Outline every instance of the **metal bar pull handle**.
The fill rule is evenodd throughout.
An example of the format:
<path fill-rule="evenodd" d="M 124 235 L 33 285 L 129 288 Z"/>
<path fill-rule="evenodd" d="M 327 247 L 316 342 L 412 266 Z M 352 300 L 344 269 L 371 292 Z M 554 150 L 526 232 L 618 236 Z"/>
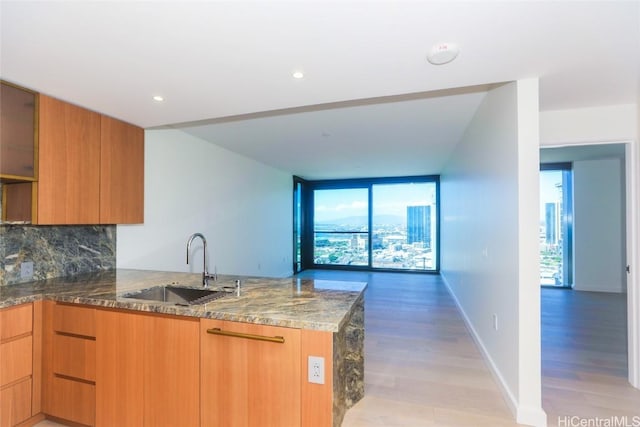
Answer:
<path fill-rule="evenodd" d="M 217 335 L 242 338 L 263 341 L 278 343 L 284 343 L 285 341 L 284 337 L 280 336 L 272 336 L 274 337 L 259 335 L 251 334 L 235 332 L 228 331 L 224 331 L 219 328 L 213 328 L 211 329 L 207 329 L 206 333 Z"/>

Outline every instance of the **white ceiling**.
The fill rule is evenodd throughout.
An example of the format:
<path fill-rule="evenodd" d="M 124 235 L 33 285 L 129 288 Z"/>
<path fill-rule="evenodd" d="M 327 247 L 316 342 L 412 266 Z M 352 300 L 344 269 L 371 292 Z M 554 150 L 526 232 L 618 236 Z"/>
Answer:
<path fill-rule="evenodd" d="M 188 132 L 283 170 L 310 178 L 410 175 L 438 172 L 481 100 L 483 91 L 441 91 L 539 76 L 541 110 L 637 103 L 640 50 L 640 1 L 445 1 L 310 1 L 148 2 L 0 1 L 1 34 L 0 69 L 1 78 L 148 128 L 183 124 Z M 434 67 L 424 59 L 432 44 L 453 41 L 461 46 L 460 56 L 451 64 Z M 290 76 L 295 69 L 305 71 L 305 78 L 297 81 Z M 161 105 L 150 98 L 158 94 L 167 99 Z"/>
<path fill-rule="evenodd" d="M 612 158 L 625 159 L 625 144 L 611 143 L 613 144 L 602 144 L 579 146 L 571 146 L 544 148 L 540 150 L 540 163 L 546 163 L 569 162 L 579 161 L 608 159 Z"/>

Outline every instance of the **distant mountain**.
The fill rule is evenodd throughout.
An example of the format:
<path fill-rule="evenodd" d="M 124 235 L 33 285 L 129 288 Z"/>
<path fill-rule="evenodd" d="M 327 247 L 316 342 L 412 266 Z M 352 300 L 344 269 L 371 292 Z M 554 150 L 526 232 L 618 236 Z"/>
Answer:
<path fill-rule="evenodd" d="M 374 224 L 379 224 L 400 225 L 406 225 L 406 216 L 398 215 L 374 215 L 373 220 Z"/>
<path fill-rule="evenodd" d="M 352 216 L 350 217 L 346 217 L 317 221 L 317 224 L 337 225 L 366 226 L 368 222 L 367 216 Z M 398 215 L 374 215 L 373 220 L 374 224 L 397 225 L 406 225 L 406 217 Z"/>

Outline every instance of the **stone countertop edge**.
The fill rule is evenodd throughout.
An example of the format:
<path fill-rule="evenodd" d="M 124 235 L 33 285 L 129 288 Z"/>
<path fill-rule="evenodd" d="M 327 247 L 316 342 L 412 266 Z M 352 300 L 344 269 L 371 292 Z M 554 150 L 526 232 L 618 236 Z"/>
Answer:
<path fill-rule="evenodd" d="M 363 296 L 367 284 L 363 282 L 332 281 L 291 277 L 279 278 L 248 277 L 219 275 L 217 281 L 211 282 L 211 289 L 234 285 L 237 278 L 241 280 L 241 297 L 230 294 L 221 299 L 204 304 L 189 306 L 179 306 L 169 303 L 123 298 L 123 294 L 160 285 L 173 284 L 186 287 L 201 288 L 201 274 L 145 270 L 118 269 L 67 277 L 62 277 L 0 287 L 0 309 L 20 304 L 43 300 L 89 305 L 100 307 L 201 318 L 207 318 L 284 327 L 336 332 L 342 329 L 349 314 Z"/>

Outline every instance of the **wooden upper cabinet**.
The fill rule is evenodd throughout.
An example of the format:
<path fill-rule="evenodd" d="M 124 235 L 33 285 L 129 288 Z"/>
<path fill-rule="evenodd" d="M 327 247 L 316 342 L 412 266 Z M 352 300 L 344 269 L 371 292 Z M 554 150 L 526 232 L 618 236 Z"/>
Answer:
<path fill-rule="evenodd" d="M 144 219 L 144 133 L 143 129 L 109 117 L 101 116 L 101 170 L 100 193 L 100 223 L 107 224 L 142 223 Z"/>
<path fill-rule="evenodd" d="M 99 114 L 44 95 L 40 95 L 39 106 L 39 174 L 37 186 L 37 224 L 97 224 L 100 220 L 100 140 L 101 118 Z"/>
<path fill-rule="evenodd" d="M 2 81 L 0 88 L 0 176 L 4 179 L 33 181 L 36 177 L 36 166 L 35 162 L 36 154 L 36 116 L 37 94 Z"/>
<path fill-rule="evenodd" d="M 37 180 L 37 111 L 38 97 L 37 93 L 18 87 L 4 81 L 0 83 L 0 179 L 1 195 L 0 222 L 31 222 L 33 218 L 33 181 Z"/>
<path fill-rule="evenodd" d="M 109 224 L 142 223 L 144 214 L 144 130 L 138 127 L 41 94 L 39 104 L 39 177 L 36 186 L 37 211 L 35 224 Z"/>

